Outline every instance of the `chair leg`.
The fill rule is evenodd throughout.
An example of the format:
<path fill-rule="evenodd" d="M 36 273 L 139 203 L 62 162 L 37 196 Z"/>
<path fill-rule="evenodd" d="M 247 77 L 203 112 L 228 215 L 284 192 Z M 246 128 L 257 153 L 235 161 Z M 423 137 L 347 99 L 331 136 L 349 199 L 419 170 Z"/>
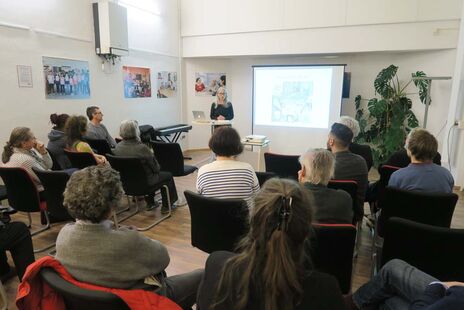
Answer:
<path fill-rule="evenodd" d="M 136 198 L 135 201 L 135 207 L 136 205 L 135 211 L 128 215 L 118 220 L 119 224 L 120 223 L 132 217 L 138 213 L 139 211 L 138 202 Z M 127 196 L 128 198 L 129 200 L 129 196 Z M 125 211 L 120 211 L 123 212 Z M 119 214 L 118 212 L 117 214 Z"/>
<path fill-rule="evenodd" d="M 137 230 L 140 231 L 146 231 L 152 228 L 168 218 L 171 217 L 171 212 L 172 212 L 171 208 L 170 195 L 169 189 L 167 185 L 163 185 L 163 186 L 166 190 L 168 203 L 168 210 L 169 210 L 167 214 L 150 225 L 145 227 L 139 228 L 137 226 Z"/>
<path fill-rule="evenodd" d="M 46 219 L 46 225 L 42 228 L 36 231 L 32 232 L 31 231 L 31 236 L 37 235 L 42 232 L 46 230 L 50 229 L 51 226 L 49 217 L 47 212 L 45 211 L 43 211 L 44 215 Z M 34 253 L 39 253 L 47 250 L 51 248 L 55 247 L 55 243 L 51 243 L 53 244 L 48 245 L 43 248 L 38 249 L 34 249 Z M 30 219 L 30 213 L 28 213 Z"/>

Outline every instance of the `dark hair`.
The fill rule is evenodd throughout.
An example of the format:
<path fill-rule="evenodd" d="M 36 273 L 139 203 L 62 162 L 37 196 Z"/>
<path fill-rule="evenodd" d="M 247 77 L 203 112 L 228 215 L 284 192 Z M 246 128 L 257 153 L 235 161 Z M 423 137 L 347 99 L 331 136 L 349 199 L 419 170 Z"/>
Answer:
<path fill-rule="evenodd" d="M 111 210 L 119 201 L 122 195 L 122 187 L 119 173 L 105 164 L 104 166 L 93 166 L 74 172 L 71 176 L 66 186 L 64 193 L 64 204 L 67 208 L 70 215 L 76 219 L 87 220 L 93 223 L 98 223 L 105 219 Z"/>
<path fill-rule="evenodd" d="M 437 153 L 438 143 L 435 137 L 426 130 L 421 128 L 415 128 L 410 132 L 406 141 L 407 145 L 406 144 L 407 148 L 413 157 L 414 156 L 417 160 L 422 161 L 433 160 Z"/>
<path fill-rule="evenodd" d="M 331 129 L 330 133 L 334 136 L 337 141 L 338 144 L 342 147 L 348 147 L 351 142 L 353 138 L 353 133 L 351 129 L 347 126 L 340 123 L 334 123 L 331 128 Z"/>
<path fill-rule="evenodd" d="M 19 148 L 23 142 L 25 142 L 29 140 L 33 136 L 31 131 L 30 128 L 24 127 L 17 127 L 12 130 L 12 131 L 10 135 L 9 141 L 7 141 L 4 147 L 4 150 L 2 154 L 2 161 L 3 163 L 7 163 L 10 159 L 13 153 L 13 148 L 15 147 Z"/>
<path fill-rule="evenodd" d="M 226 86 L 226 76 L 225 75 L 221 75 L 220 78 L 220 79 L 222 82 L 222 86 Z"/>
<path fill-rule="evenodd" d="M 81 141 L 83 137 L 83 133 L 85 133 L 87 129 L 87 120 L 84 116 L 80 115 L 81 116 L 74 115 L 70 117 L 69 117 L 65 125 L 64 132 L 65 132 L 67 147 L 72 148 L 74 143 L 77 141 Z"/>
<path fill-rule="evenodd" d="M 209 147 L 216 155 L 221 156 L 225 156 L 229 157 L 238 155 L 243 152 L 243 146 L 240 137 L 238 133 L 234 128 L 227 126 L 223 126 L 216 128 L 214 132 L 209 141 Z"/>
<path fill-rule="evenodd" d="M 50 122 L 54 125 L 53 129 L 58 130 L 63 130 L 67 120 L 69 117 L 69 115 L 67 114 L 58 114 L 54 113 L 50 115 Z"/>
<path fill-rule="evenodd" d="M 89 120 L 92 120 L 93 118 L 93 113 L 98 109 L 100 108 L 96 106 L 89 106 L 91 107 L 87 107 L 86 112 L 86 114 Z"/>
<path fill-rule="evenodd" d="M 309 235 L 312 216 L 312 201 L 309 192 L 296 182 L 292 180 L 274 178 L 267 181 L 255 198 L 255 205 L 250 223 L 250 231 L 239 244 L 237 254 L 226 262 L 211 309 L 221 308 L 248 309 L 252 299 L 262 303 L 262 309 L 270 310 L 283 309 L 291 309 L 301 300 L 303 293 L 302 281 L 306 275 L 304 271 L 304 242 Z"/>

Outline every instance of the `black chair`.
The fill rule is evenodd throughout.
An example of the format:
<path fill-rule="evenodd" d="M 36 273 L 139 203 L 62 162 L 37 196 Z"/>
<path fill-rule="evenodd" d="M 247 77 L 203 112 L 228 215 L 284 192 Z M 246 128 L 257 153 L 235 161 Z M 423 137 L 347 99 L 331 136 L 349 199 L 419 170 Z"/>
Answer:
<path fill-rule="evenodd" d="M 464 259 L 464 229 L 452 229 L 428 225 L 415 222 L 410 220 L 393 217 L 386 222 L 381 262 L 382 265 L 395 258 L 401 259 L 442 281 L 464 281 L 464 270 L 462 266 Z"/>
<path fill-rule="evenodd" d="M 153 194 L 163 187 L 165 188 L 168 201 L 169 210 L 167 214 L 153 223 L 146 227 L 138 228 L 139 231 L 145 231 L 150 229 L 165 220 L 171 216 L 171 205 L 168 185 L 167 184 L 167 180 L 161 181 L 155 184 L 148 184 L 149 178 L 147 174 L 145 161 L 152 160 L 152 158 L 128 157 L 124 157 L 107 154 L 107 158 L 112 168 L 116 170 L 120 173 L 123 188 L 126 195 L 135 197 Z M 133 213 L 118 221 L 123 221 L 137 214 L 139 210 L 138 205 L 138 200 L 135 198 L 136 209 Z"/>
<path fill-rule="evenodd" d="M 356 226 L 348 224 L 313 224 L 314 236 L 311 246 L 311 256 L 315 269 L 333 275 L 338 281 L 343 294 L 348 294 L 351 289 L 351 282 L 353 261 L 353 257 L 356 235 Z"/>
<path fill-rule="evenodd" d="M 387 219 L 394 216 L 415 221 L 420 223 L 449 228 L 450 226 L 455 207 L 458 199 L 458 195 L 451 193 L 427 193 L 412 191 L 408 191 L 387 187 L 384 194 L 379 202 L 380 214 L 377 220 L 377 235 L 382 238 L 384 234 L 384 226 Z"/>
<path fill-rule="evenodd" d="M 2 201 L 8 198 L 7 193 L 6 186 L 4 185 L 0 185 L 0 203 L 1 205 L 1 201 Z"/>
<path fill-rule="evenodd" d="M 45 223 L 41 228 L 35 231 L 31 232 L 31 237 L 49 229 L 50 227 L 50 222 L 45 201 L 40 201 L 39 194 L 33 180 L 25 169 L 18 167 L 0 167 L 0 175 L 6 187 L 8 196 L 8 200 L 11 207 L 18 211 L 27 213 L 29 222 L 27 227 L 31 227 L 32 223 L 32 218 L 30 213 L 35 212 L 40 212 L 43 216 Z M 36 253 L 44 251 L 54 246 L 53 244 L 44 248 L 35 250 Z"/>
<path fill-rule="evenodd" d="M 374 188 L 372 189 L 371 198 L 369 201 L 371 211 L 371 215 L 377 212 L 379 208 L 378 202 L 383 196 L 385 192 L 385 188 L 388 186 L 389 180 L 392 174 L 396 171 L 400 169 L 400 167 L 393 166 L 389 165 L 381 165 L 378 170 L 380 177 L 378 181 L 374 184 Z"/>
<path fill-rule="evenodd" d="M 83 289 L 65 280 L 51 268 L 43 268 L 40 272 L 41 278 L 64 299 L 64 302 L 67 310 L 79 310 L 83 309 L 90 310 L 123 310 L 130 309 L 124 301 L 112 293 L 94 290 Z"/>
<path fill-rule="evenodd" d="M 82 169 L 90 166 L 97 165 L 97 162 L 93 154 L 85 152 L 80 152 L 68 150 L 64 150 L 65 153 L 68 157 L 73 167 L 78 169 Z"/>
<path fill-rule="evenodd" d="M 350 196 L 352 200 L 353 220 L 353 224 L 356 224 L 355 217 L 356 212 L 357 208 L 357 190 L 358 186 L 356 181 L 352 180 L 338 180 L 332 179 L 334 180 L 330 180 L 327 186 L 333 189 L 342 190 L 348 193 Z"/>
<path fill-rule="evenodd" d="M 188 190 L 184 192 L 190 210 L 191 218 L 191 240 L 192 246 L 196 247 L 205 252 L 210 253 L 221 250 L 230 251 L 234 251 L 237 243 L 242 236 L 246 234 L 249 228 L 248 221 L 248 208 L 246 202 L 240 199 L 226 199 L 208 198 Z"/>
<path fill-rule="evenodd" d="M 272 172 L 281 178 L 288 178 L 298 180 L 298 172 L 301 168 L 299 161 L 299 155 L 285 155 L 266 152 L 264 153 L 265 165 L 266 172 Z"/>
<path fill-rule="evenodd" d="M 162 171 L 166 171 L 171 172 L 173 176 L 177 177 L 181 176 L 185 176 L 194 172 L 198 169 L 196 166 L 185 165 L 182 151 L 178 143 L 168 143 L 155 141 L 151 141 L 154 154 L 160 166 Z"/>
<path fill-rule="evenodd" d="M 69 214 L 63 204 L 64 199 L 63 194 L 70 176 L 67 172 L 61 171 L 48 171 L 40 170 L 33 168 L 33 170 L 41 182 L 44 187 L 44 194 L 47 205 L 47 210 L 49 213 L 51 222 L 66 221 L 72 221 L 73 219 Z"/>
<path fill-rule="evenodd" d="M 259 172 L 257 171 L 255 172 L 260 186 L 261 188 L 267 180 L 278 176 L 275 173 L 271 172 Z"/>
<path fill-rule="evenodd" d="M 61 167 L 61 166 L 57 160 L 56 155 L 51 151 L 47 149 L 48 153 L 52 160 L 53 164 L 52 168 L 50 169 L 56 171 L 62 170 L 65 168 Z"/>
<path fill-rule="evenodd" d="M 93 150 L 98 154 L 106 156 L 104 155 L 108 154 L 113 154 L 112 151 L 111 147 L 105 139 L 93 139 L 85 138 L 84 141 L 88 143 Z"/>
<path fill-rule="evenodd" d="M 371 148 L 369 145 L 365 144 L 351 143 L 349 146 L 349 151 L 353 153 L 359 155 L 365 159 L 368 170 L 369 171 L 370 170 L 373 164 L 373 157 Z"/>

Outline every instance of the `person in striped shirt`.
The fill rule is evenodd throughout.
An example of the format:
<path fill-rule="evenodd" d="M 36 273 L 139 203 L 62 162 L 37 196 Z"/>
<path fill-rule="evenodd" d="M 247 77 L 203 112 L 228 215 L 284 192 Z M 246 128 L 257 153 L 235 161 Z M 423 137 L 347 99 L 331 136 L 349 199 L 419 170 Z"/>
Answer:
<path fill-rule="evenodd" d="M 216 160 L 203 166 L 199 169 L 196 186 L 199 193 L 205 196 L 209 197 L 229 199 L 243 199 L 247 202 L 248 206 L 252 206 L 252 199 L 259 189 L 259 184 L 254 170 L 250 164 L 238 161 L 236 158 L 243 150 L 240 137 L 237 131 L 231 127 L 223 126 L 216 129 L 210 139 L 209 146 L 216 156 Z"/>

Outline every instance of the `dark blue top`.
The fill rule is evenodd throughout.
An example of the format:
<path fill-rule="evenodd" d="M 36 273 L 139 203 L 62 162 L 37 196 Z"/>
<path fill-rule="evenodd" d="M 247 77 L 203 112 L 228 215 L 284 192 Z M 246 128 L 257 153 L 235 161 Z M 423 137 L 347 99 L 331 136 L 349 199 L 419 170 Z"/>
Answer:
<path fill-rule="evenodd" d="M 392 174 L 388 184 L 388 186 L 406 190 L 427 192 L 448 193 L 452 192 L 454 184 L 454 180 L 450 172 L 445 168 L 432 163 L 422 163 L 418 164 L 411 163 L 407 167 L 400 169 Z"/>

